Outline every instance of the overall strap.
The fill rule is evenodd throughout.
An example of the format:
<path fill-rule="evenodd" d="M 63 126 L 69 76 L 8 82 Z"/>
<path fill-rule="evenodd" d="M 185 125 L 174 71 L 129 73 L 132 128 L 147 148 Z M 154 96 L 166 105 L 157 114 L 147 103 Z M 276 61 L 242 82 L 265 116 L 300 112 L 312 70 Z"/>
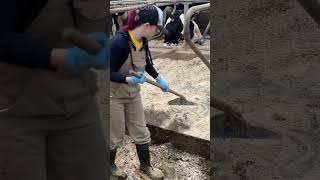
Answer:
<path fill-rule="evenodd" d="M 130 58 L 131 62 L 131 66 L 134 68 L 133 60 L 132 55 L 131 46 L 132 48 L 132 43 L 128 33 L 128 31 L 124 30 L 120 30 L 116 33 L 119 33 L 121 35 L 127 40 L 128 44 Z"/>

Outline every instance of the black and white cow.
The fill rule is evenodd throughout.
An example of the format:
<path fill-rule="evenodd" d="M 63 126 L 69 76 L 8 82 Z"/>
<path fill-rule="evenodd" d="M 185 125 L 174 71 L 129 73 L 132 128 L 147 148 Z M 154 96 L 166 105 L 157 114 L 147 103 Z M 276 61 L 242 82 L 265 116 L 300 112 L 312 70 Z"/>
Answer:
<path fill-rule="evenodd" d="M 185 20 L 184 14 L 179 14 L 181 15 L 167 15 L 169 16 L 166 22 L 165 27 L 165 28 L 167 31 L 164 35 L 164 43 L 171 44 L 178 44 L 180 40 L 184 39 L 183 38 L 184 28 L 184 18 Z M 191 39 L 196 38 L 201 38 L 202 36 L 199 28 L 196 22 L 192 19 L 190 23 L 189 30 Z"/>

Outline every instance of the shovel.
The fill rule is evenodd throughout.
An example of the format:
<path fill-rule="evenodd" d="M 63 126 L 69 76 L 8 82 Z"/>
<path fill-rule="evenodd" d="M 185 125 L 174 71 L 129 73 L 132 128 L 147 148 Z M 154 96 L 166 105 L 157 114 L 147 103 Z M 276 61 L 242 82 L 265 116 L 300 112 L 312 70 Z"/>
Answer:
<path fill-rule="evenodd" d="M 195 105 L 195 103 L 187 100 L 186 97 L 175 91 L 171 89 L 169 89 L 169 91 L 167 91 L 178 96 L 180 97 L 175 99 L 174 99 L 168 102 L 169 105 Z M 163 87 L 154 81 L 148 78 L 147 78 L 146 82 L 155 86 L 163 90 Z M 130 73 L 132 76 L 138 77 L 136 78 L 141 78 L 140 74 L 139 74 L 136 72 L 132 70 Z"/>
<path fill-rule="evenodd" d="M 67 28 L 63 30 L 62 35 L 63 39 L 67 42 L 76 46 L 82 49 L 84 49 L 90 52 L 95 53 L 100 51 L 102 47 L 99 43 L 91 39 L 90 39 L 84 34 L 72 28 Z M 180 97 L 168 102 L 169 105 L 195 105 L 195 103 L 187 100 L 184 96 L 170 89 L 169 88 L 169 92 L 178 96 Z M 164 88 L 157 83 L 147 78 L 147 82 L 161 89 L 163 89 Z M 138 72 L 133 71 L 130 74 L 138 78 L 142 77 L 137 73 Z"/>

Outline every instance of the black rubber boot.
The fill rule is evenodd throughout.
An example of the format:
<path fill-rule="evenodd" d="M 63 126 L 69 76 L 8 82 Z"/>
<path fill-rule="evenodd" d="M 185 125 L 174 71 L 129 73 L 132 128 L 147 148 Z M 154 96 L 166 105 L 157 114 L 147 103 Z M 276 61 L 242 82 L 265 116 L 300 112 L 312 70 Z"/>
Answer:
<path fill-rule="evenodd" d="M 136 144 L 137 153 L 140 161 L 140 170 L 144 172 L 146 174 L 152 179 L 163 179 L 164 177 L 164 175 L 160 169 L 152 167 L 151 165 L 150 158 L 149 144 L 142 144 L 140 145 Z"/>
<path fill-rule="evenodd" d="M 126 173 L 121 169 L 116 166 L 115 162 L 117 151 L 117 149 L 112 149 L 114 150 L 110 150 L 110 169 L 112 176 L 117 178 L 120 179 L 126 179 L 127 177 Z"/>

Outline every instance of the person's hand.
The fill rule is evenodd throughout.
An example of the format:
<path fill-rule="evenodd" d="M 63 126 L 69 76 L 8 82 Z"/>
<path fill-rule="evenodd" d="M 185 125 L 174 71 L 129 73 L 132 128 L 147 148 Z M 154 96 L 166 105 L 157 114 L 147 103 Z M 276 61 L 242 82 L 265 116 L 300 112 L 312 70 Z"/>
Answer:
<path fill-rule="evenodd" d="M 77 47 L 74 47 L 67 49 L 67 61 L 71 67 L 75 72 L 79 72 L 82 70 L 91 68 L 100 69 L 107 69 L 109 66 L 109 56 L 110 52 L 108 39 L 105 33 L 101 32 L 96 32 L 88 34 L 88 37 L 96 41 L 103 46 L 99 53 L 93 54 L 89 53 L 86 51 Z"/>
<path fill-rule="evenodd" d="M 159 74 L 158 77 L 155 79 L 157 83 L 163 87 L 162 91 L 164 92 L 168 92 L 169 90 L 169 85 Z"/>
<path fill-rule="evenodd" d="M 134 86 L 138 84 L 138 83 L 143 84 L 145 81 L 146 83 L 147 78 L 144 73 L 145 72 L 139 72 L 141 71 L 137 72 L 140 76 L 140 78 L 138 78 L 134 76 L 129 77 L 129 81 L 130 81 L 129 83 Z"/>

